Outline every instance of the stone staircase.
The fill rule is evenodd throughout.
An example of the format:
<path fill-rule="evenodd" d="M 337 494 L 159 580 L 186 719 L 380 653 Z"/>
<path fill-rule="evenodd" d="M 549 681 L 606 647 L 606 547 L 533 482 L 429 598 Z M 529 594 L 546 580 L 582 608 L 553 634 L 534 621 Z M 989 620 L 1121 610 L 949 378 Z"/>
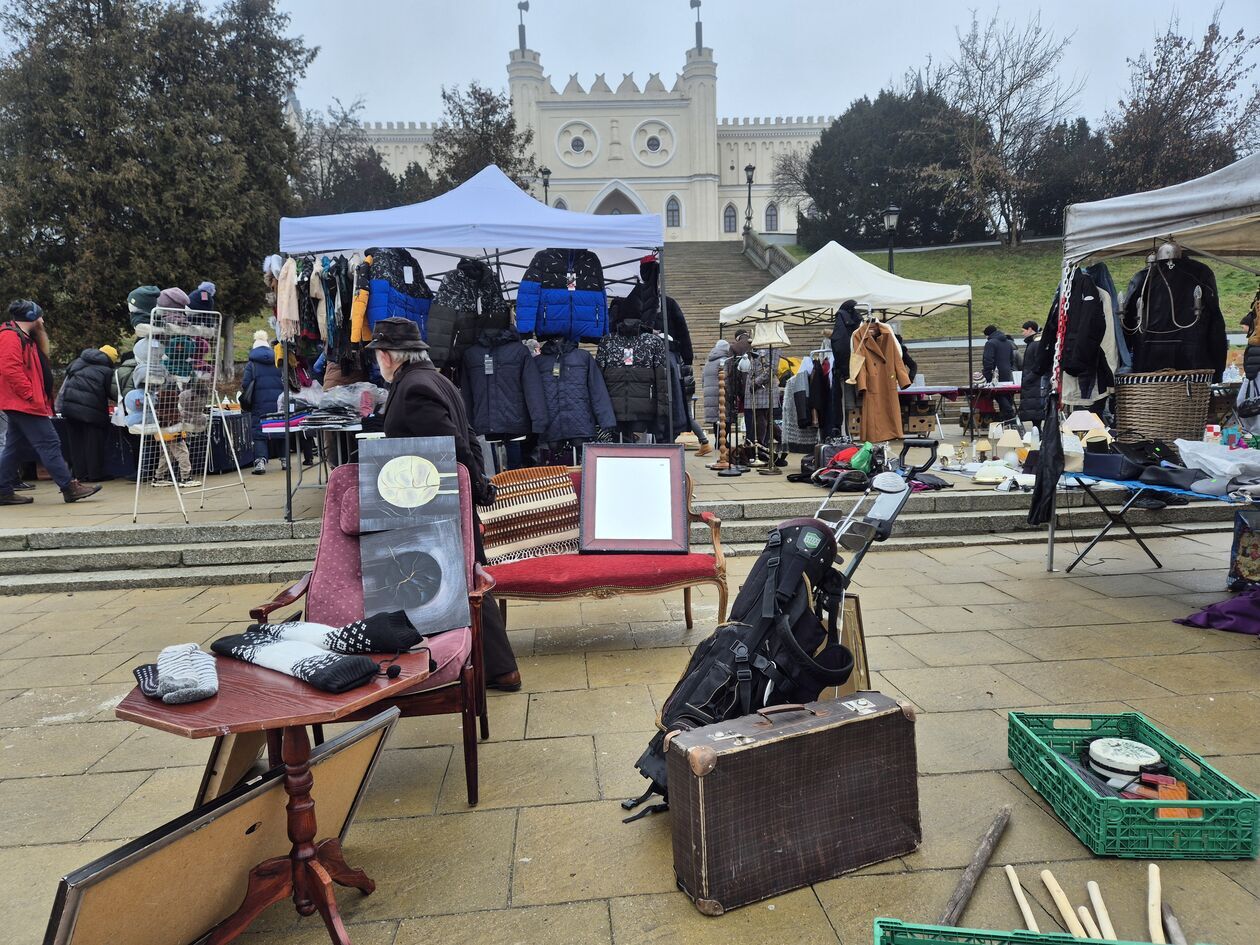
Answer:
<path fill-rule="evenodd" d="M 296 579 L 309 570 L 316 550 L 319 521 L 269 522 L 74 528 L 0 532 L 0 595 L 93 590 L 264 583 L 278 584 Z M 898 521 L 893 536 L 876 549 L 896 550 L 1045 543 L 1045 530 L 1027 528 L 1028 495 L 959 490 L 914 495 Z M 723 547 L 730 557 L 759 554 L 768 531 L 784 519 L 815 514 L 822 492 L 815 497 L 696 502 L 698 510 L 712 510 L 723 518 Z M 1222 503 L 1201 502 L 1156 512 L 1130 512 L 1130 519 L 1143 538 L 1231 531 L 1235 509 Z M 1083 545 L 1106 520 L 1095 507 L 1082 505 L 1085 496 L 1073 493 L 1060 495 L 1059 538 L 1065 542 L 1074 537 Z M 707 547 L 708 527 L 700 524 L 691 531 L 696 548 Z M 837 498 L 832 507 L 847 511 L 854 498 Z M 1125 534 L 1116 528 L 1113 537 Z"/>
<path fill-rule="evenodd" d="M 698 373 L 719 337 L 718 315 L 721 308 L 749 297 L 774 280 L 771 274 L 756 267 L 742 253 L 743 244 L 739 241 L 670 243 L 665 247 L 664 268 L 666 292 L 678 302 L 686 317 L 695 353 L 695 366 Z M 733 332 L 727 330 L 724 335 L 729 338 Z"/>

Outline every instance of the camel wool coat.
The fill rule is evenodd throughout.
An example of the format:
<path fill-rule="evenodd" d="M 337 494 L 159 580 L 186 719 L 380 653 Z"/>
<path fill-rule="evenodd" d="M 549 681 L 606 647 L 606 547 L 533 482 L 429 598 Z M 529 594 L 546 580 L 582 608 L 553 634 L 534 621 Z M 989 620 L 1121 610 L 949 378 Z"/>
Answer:
<path fill-rule="evenodd" d="M 863 439 L 875 443 L 904 438 L 898 389 L 910 385 L 911 380 L 900 353 L 900 349 L 891 329 L 879 323 L 869 322 L 857 328 L 852 337 L 852 352 L 864 358 L 856 379 L 857 390 L 863 394 L 862 407 L 862 425 Z"/>

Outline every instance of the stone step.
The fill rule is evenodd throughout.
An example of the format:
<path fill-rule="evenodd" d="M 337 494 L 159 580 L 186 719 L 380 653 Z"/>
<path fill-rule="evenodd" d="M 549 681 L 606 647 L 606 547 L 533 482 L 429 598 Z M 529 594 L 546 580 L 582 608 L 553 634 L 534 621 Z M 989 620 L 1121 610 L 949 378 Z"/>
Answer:
<path fill-rule="evenodd" d="M 101 571 L 82 573 L 0 575 L 0 595 L 73 592 L 93 590 L 122 590 L 186 586 L 212 586 L 266 583 L 280 584 L 296 580 L 310 570 L 311 562 L 287 562 L 283 563 L 250 564 L 240 567 L 211 566 Z"/>
<path fill-rule="evenodd" d="M 1024 532 L 1045 535 L 1044 527 L 1032 528 L 1026 524 L 1027 510 L 1023 508 L 999 511 L 903 512 L 894 525 L 894 535 L 905 537 L 973 536 L 988 540 L 994 535 Z M 1235 509 L 1223 503 L 1199 503 L 1180 507 L 1171 507 L 1155 512 L 1131 510 L 1126 517 L 1135 526 L 1167 528 L 1188 523 L 1217 523 L 1232 529 Z M 789 516 L 763 518 L 723 520 L 722 543 L 763 542 L 768 532 Z M 1086 539 L 1107 521 L 1106 514 L 1094 507 L 1061 508 L 1058 515 L 1059 529 L 1077 529 Z M 708 538 L 708 525 L 692 525 L 691 540 L 699 544 Z"/>
<path fill-rule="evenodd" d="M 234 567 L 247 564 L 267 564 L 313 560 L 318 542 L 314 537 L 273 541 L 263 541 L 121 546 L 98 548 L 69 548 L 0 553 L 0 575 L 34 575 L 46 573 L 83 573 L 134 569 L 147 571 L 172 568 L 197 568 L 216 565 Z"/>
<path fill-rule="evenodd" d="M 316 520 L 288 522 L 268 520 L 212 523 L 154 525 L 142 524 L 101 527 L 52 529 L 29 531 L 14 529 L 0 529 L 0 552 L 60 549 L 95 549 L 107 547 L 142 546 L 202 543 L 272 541 L 319 537 L 320 523 Z"/>

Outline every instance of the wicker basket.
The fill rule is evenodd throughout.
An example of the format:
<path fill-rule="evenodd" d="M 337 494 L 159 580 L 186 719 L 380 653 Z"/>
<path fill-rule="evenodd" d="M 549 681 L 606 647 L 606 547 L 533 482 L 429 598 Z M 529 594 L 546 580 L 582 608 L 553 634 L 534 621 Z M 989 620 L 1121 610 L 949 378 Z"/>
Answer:
<path fill-rule="evenodd" d="M 1149 438 L 1165 440 L 1170 443 L 1177 438 L 1199 441 L 1203 437 L 1209 404 L 1212 379 L 1212 371 L 1163 371 L 1122 375 L 1116 377 L 1116 429 L 1120 431 L 1134 431 Z"/>

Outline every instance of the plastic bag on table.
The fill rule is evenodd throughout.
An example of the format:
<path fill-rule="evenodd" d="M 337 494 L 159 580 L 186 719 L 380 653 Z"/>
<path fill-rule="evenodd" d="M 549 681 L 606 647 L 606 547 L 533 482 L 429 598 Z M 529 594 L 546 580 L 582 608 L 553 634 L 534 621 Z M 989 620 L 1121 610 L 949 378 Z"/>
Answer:
<path fill-rule="evenodd" d="M 1233 450 L 1226 446 L 1182 439 L 1177 439 L 1175 443 L 1184 465 L 1188 468 L 1199 469 L 1216 478 L 1231 479 L 1241 476 L 1260 476 L 1260 450 Z"/>

